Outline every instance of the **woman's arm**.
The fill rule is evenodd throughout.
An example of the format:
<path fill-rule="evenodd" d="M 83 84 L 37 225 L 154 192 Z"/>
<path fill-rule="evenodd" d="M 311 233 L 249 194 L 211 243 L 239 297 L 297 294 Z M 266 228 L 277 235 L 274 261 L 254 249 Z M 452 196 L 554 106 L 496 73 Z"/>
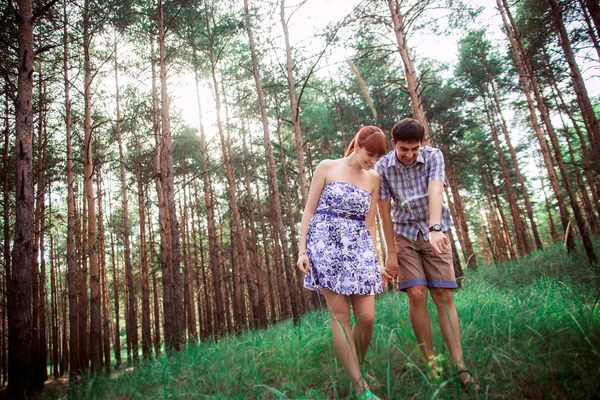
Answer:
<path fill-rule="evenodd" d="M 321 193 L 326 183 L 326 179 L 329 171 L 332 165 L 333 161 L 329 160 L 323 160 L 318 165 L 314 173 L 309 190 L 308 197 L 303 214 L 301 222 L 299 250 L 297 266 L 305 275 L 310 267 L 308 256 L 306 242 L 307 240 L 307 232 L 310 221 L 316 210 Z"/>

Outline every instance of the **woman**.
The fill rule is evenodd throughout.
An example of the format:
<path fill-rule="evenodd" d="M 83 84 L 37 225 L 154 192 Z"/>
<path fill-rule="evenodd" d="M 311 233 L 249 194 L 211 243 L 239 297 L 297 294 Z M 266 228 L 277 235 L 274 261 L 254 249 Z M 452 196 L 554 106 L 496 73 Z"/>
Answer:
<path fill-rule="evenodd" d="M 383 292 L 382 278 L 387 281 L 390 277 L 385 270 L 381 269 L 375 249 L 376 230 L 375 225 L 376 204 L 380 181 L 379 174 L 372 170 L 375 163 L 387 153 L 388 143 L 382 130 L 373 126 L 365 126 L 356 135 L 349 145 L 344 158 L 322 161 L 315 170 L 301 224 L 300 251 L 298 255 L 297 267 L 306 275 L 304 285 L 308 289 L 321 291 L 326 301 L 330 314 L 334 345 L 337 353 L 350 376 L 359 399 L 377 399 L 370 390 L 360 371 L 360 361 L 364 359 L 373 333 L 374 317 L 374 295 Z M 354 330 L 350 326 L 350 301 L 355 319 Z"/>

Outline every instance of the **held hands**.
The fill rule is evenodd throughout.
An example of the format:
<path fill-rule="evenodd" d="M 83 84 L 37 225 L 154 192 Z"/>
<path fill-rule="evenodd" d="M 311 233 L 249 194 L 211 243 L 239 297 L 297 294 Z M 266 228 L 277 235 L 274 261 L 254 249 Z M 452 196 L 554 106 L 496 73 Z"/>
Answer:
<path fill-rule="evenodd" d="M 387 286 L 390 281 L 393 281 L 393 279 L 391 275 L 389 274 L 385 268 L 380 266 L 381 267 L 379 267 L 382 278 L 382 282 L 384 286 Z"/>
<path fill-rule="evenodd" d="M 399 276 L 400 272 L 400 268 L 398 263 L 397 254 L 394 250 L 393 252 L 388 252 L 385 262 L 385 270 L 388 275 L 389 275 L 391 280 L 395 279 Z"/>
<path fill-rule="evenodd" d="M 310 269 L 310 263 L 308 255 L 306 252 L 299 252 L 297 264 L 297 266 L 302 273 L 306 275 Z"/>
<path fill-rule="evenodd" d="M 448 237 L 444 233 L 440 231 L 433 231 L 429 233 L 429 239 L 430 245 L 434 253 L 438 254 L 442 254 L 444 250 L 446 250 L 450 245 Z"/>

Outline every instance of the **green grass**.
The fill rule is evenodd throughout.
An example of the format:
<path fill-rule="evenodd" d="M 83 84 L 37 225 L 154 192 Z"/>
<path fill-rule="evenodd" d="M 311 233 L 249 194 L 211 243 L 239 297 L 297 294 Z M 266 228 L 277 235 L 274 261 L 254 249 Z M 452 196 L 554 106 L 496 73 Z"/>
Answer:
<path fill-rule="evenodd" d="M 402 293 L 387 293 L 377 298 L 375 334 L 363 369 L 378 382 L 374 392 L 382 398 L 394 399 L 415 398 L 466 399 L 470 398 L 523 399 L 579 399 L 598 398 L 600 391 L 600 315 L 598 309 L 598 270 L 585 262 L 585 256 L 577 254 L 573 257 L 566 255 L 559 244 L 518 261 L 483 267 L 467 274 L 462 290 L 455 293 L 455 300 L 461 320 L 464 347 L 468 366 L 480 382 L 480 391 L 476 394 L 464 394 L 447 361 L 449 357 L 438 326 L 433 304 L 429 302 L 436 350 L 441 353 L 443 370 L 441 379 L 430 380 L 416 350 L 408 317 L 406 296 Z M 86 377 L 82 383 L 64 392 L 47 392 L 46 398 L 109 399 L 171 399 L 354 398 L 350 380 L 334 354 L 327 312 L 321 311 L 306 314 L 298 327 L 286 322 L 262 331 L 247 332 L 241 335 L 193 346 L 169 358 L 162 357 L 128 372 L 113 376 Z"/>

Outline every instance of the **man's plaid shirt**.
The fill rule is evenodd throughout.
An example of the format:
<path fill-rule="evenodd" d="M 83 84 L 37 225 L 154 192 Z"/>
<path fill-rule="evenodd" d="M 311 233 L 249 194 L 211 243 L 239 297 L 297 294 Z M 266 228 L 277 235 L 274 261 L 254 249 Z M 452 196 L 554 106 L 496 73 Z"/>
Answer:
<path fill-rule="evenodd" d="M 428 183 L 436 179 L 445 183 L 445 171 L 443 154 L 439 149 L 423 146 L 415 164 L 411 166 L 405 166 L 398 160 L 394 150 L 382 158 L 375 166 L 375 170 L 380 174 L 380 181 L 379 200 L 391 200 L 391 215 L 395 232 L 411 240 L 416 241 L 420 230 L 425 240 L 429 240 L 429 212 Z M 451 218 L 446 205 L 442 203 L 442 215 L 441 222 L 442 230 L 446 231 L 453 226 Z"/>

